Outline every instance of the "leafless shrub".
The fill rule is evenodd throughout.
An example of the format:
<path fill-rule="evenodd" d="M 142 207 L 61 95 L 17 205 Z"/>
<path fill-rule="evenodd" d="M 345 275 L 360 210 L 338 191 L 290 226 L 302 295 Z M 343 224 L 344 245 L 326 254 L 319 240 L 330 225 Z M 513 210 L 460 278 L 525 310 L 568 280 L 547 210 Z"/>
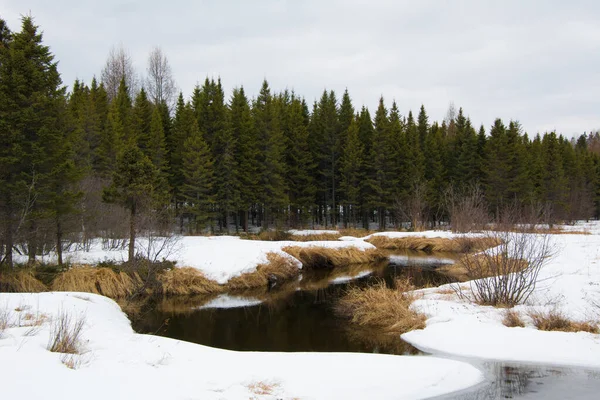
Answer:
<path fill-rule="evenodd" d="M 554 255 L 555 250 L 549 235 L 526 234 L 514 232 L 493 232 L 488 235 L 499 240 L 499 245 L 484 251 L 474 257 L 464 257 L 461 261 L 470 280 L 470 286 L 475 301 L 480 304 L 511 307 L 515 305 L 524 303 L 532 293 L 535 288 L 540 270 L 550 257 Z"/>
<path fill-rule="evenodd" d="M 490 219 L 487 208 L 483 191 L 479 185 L 473 185 L 460 194 L 454 187 L 448 188 L 445 193 L 445 199 L 446 207 L 449 213 L 451 227 L 454 232 L 468 232 L 483 229 Z"/>
<path fill-rule="evenodd" d="M 411 196 L 403 200 L 399 199 L 396 202 L 396 219 L 400 221 L 410 221 L 411 225 L 413 231 L 422 231 L 424 228 L 426 218 L 427 202 L 427 185 L 422 182 L 418 182 L 413 185 L 411 192 Z"/>
<path fill-rule="evenodd" d="M 52 352 L 71 354 L 81 354 L 82 348 L 82 334 L 86 321 L 84 315 L 78 315 L 74 316 L 61 310 L 57 316 L 53 321 L 51 328 L 49 341 L 47 349 Z"/>

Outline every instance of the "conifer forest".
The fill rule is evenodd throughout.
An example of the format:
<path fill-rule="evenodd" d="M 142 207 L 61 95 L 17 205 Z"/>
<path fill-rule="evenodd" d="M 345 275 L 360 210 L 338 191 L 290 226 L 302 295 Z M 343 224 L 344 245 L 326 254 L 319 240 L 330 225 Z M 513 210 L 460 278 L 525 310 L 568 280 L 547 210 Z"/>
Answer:
<path fill-rule="evenodd" d="M 95 238 L 132 238 L 144 231 L 190 234 L 246 232 L 251 229 L 284 229 L 300 227 L 340 227 L 418 229 L 450 224 L 499 223 L 509 218 L 522 223 L 551 223 L 596 218 L 600 215 L 600 136 L 595 131 L 570 139 L 554 131 L 528 135 L 517 121 L 497 120 L 475 127 L 467 110 L 451 106 L 444 121 L 430 120 L 425 104 L 417 110 L 402 110 L 384 94 L 375 110 L 353 103 L 351 93 L 324 90 L 321 97 L 313 102 L 292 91 L 275 92 L 265 79 L 259 93 L 247 93 L 241 86 L 226 94 L 219 77 L 209 77 L 195 87 L 189 99 L 177 90 L 166 56 L 158 48 L 150 55 L 146 79 L 136 79 L 127 55 L 115 50 L 92 81 L 62 82 L 57 61 L 31 17 L 23 17 L 21 31 L 11 32 L 0 19 L 0 239 L 2 264 L 11 265 L 13 250 L 34 259 L 37 254 L 56 249 L 59 254 L 73 243 L 85 243 Z"/>

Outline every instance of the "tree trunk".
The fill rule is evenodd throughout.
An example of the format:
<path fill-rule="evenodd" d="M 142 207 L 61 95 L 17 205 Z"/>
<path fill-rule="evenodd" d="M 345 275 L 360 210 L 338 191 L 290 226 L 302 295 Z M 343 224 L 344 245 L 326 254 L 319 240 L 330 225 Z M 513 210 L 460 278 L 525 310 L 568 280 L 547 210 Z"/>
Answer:
<path fill-rule="evenodd" d="M 31 221 L 29 228 L 28 247 L 28 265 L 31 266 L 35 265 L 36 258 L 37 245 L 37 241 L 36 226 L 35 221 Z"/>
<path fill-rule="evenodd" d="M 129 264 L 134 262 L 135 252 L 136 225 L 136 207 L 135 202 L 131 205 L 130 222 L 130 236 L 129 240 L 128 259 Z"/>
<path fill-rule="evenodd" d="M 61 266 L 63 265 L 63 261 L 62 254 L 63 256 L 62 247 L 62 227 L 59 219 L 57 217 L 56 224 L 56 240 L 57 262 L 60 267 Z"/>
<path fill-rule="evenodd" d="M 13 261 L 12 250 L 14 245 L 13 240 L 12 221 L 9 215 L 11 214 L 9 210 L 7 213 L 7 218 L 5 218 L 6 227 L 5 232 L 5 236 L 4 240 L 5 240 L 6 251 L 4 259 L 5 264 L 10 268 L 13 268 Z"/>

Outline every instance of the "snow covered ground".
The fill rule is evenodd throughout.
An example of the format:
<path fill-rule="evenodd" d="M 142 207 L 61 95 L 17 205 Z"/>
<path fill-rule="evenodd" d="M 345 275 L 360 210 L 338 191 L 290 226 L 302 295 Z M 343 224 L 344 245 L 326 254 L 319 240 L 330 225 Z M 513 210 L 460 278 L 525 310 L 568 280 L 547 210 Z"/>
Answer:
<path fill-rule="evenodd" d="M 308 399 L 425 398 L 465 388 L 482 381 L 482 373 L 467 363 L 427 356 L 419 357 L 345 353 L 267 353 L 226 351 L 166 338 L 133 333 L 127 318 L 114 301 L 101 296 L 84 293 L 54 293 L 35 294 L 0 294 L 0 312 L 10 312 L 10 322 L 21 327 L 8 328 L 0 340 L 0 374 L 2 386 L 2 398 L 13 399 L 161 399 Z M 75 316 L 84 316 L 83 354 L 70 358 L 47 350 L 52 322 L 60 312 Z M 45 321 L 37 330 L 27 326 L 32 321 L 26 314 L 46 317 Z M 69 369 L 62 361 L 73 361 L 77 368 Z"/>
<path fill-rule="evenodd" d="M 600 321 L 600 231 L 598 223 L 585 225 L 590 235 L 553 235 L 552 239 L 556 245 L 557 253 L 541 270 L 535 292 L 525 305 L 514 307 L 526 323 L 524 328 L 507 328 L 502 323 L 504 310 L 491 307 L 481 306 L 459 299 L 449 290 L 451 285 L 422 290 L 423 296 L 412 305 L 428 316 L 426 329 L 405 333 L 402 338 L 423 351 L 462 357 L 600 368 L 600 335 L 581 332 L 573 333 L 539 331 L 533 325 L 528 312 L 557 310 L 575 321 Z M 580 226 L 570 230 L 581 230 Z M 469 284 L 461 284 L 467 289 Z"/>
<path fill-rule="evenodd" d="M 238 237 L 232 236 L 194 237 L 187 236 L 179 238 L 168 246 L 168 250 L 160 254 L 157 259 L 165 258 L 177 262 L 178 267 L 193 267 L 202 271 L 205 275 L 221 284 L 225 283 L 231 278 L 246 272 L 253 272 L 258 264 L 267 263 L 267 256 L 269 252 L 280 254 L 295 261 L 300 269 L 302 263 L 280 249 L 289 246 L 309 247 L 313 246 L 333 248 L 354 247 L 363 250 L 376 248 L 371 244 L 361 240 L 351 241 L 311 241 L 307 242 L 242 240 Z M 66 261 L 73 263 L 96 264 L 102 261 L 111 260 L 122 261 L 127 259 L 127 249 L 107 250 L 103 249 L 100 241 L 95 241 L 89 251 L 78 251 L 66 252 L 63 256 Z M 147 253 L 148 241 L 140 237 L 138 241 L 138 252 Z M 55 255 L 51 254 L 40 258 L 41 261 L 50 262 L 55 261 Z M 162 242 L 152 244 L 150 253 L 156 253 Z M 26 256 L 15 257 L 17 262 L 27 262 Z"/>

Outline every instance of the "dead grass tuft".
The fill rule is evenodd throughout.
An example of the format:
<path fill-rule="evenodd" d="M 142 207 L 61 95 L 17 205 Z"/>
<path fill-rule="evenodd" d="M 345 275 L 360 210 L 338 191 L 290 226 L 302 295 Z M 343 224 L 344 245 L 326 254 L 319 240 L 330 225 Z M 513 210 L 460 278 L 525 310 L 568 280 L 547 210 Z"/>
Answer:
<path fill-rule="evenodd" d="M 7 309 L 9 308 L 2 308 L 4 309 L 0 309 L 0 339 L 4 338 L 4 334 L 5 330 L 11 327 L 11 314 L 10 310 Z"/>
<path fill-rule="evenodd" d="M 61 310 L 53 322 L 51 328 L 49 341 L 47 349 L 52 352 L 71 354 L 81 354 L 82 348 L 82 340 L 81 336 L 85 325 L 85 317 L 81 315 L 73 317 L 74 316 Z"/>
<path fill-rule="evenodd" d="M 340 235 L 343 236 L 350 236 L 360 238 L 376 233 L 377 231 L 370 230 L 359 228 L 347 228 L 339 230 Z"/>
<path fill-rule="evenodd" d="M 355 247 L 330 248 L 315 246 L 308 247 L 288 246 L 281 249 L 301 261 L 304 269 L 328 269 L 340 267 L 346 267 L 353 264 L 361 264 L 377 262 L 382 260 L 385 256 L 375 249 L 369 249 L 364 251 Z"/>
<path fill-rule="evenodd" d="M 108 268 L 79 267 L 75 267 L 55 277 L 57 278 L 52 282 L 52 289 L 56 291 L 88 292 L 103 295 L 112 298 L 121 298 L 129 296 L 133 294 L 143 286 L 143 282 L 136 273 L 130 275 L 124 272 L 116 272 Z"/>
<path fill-rule="evenodd" d="M 257 382 L 253 382 L 247 385 L 248 390 L 250 390 L 253 394 L 258 395 L 264 396 L 269 395 L 273 395 L 275 390 L 279 388 L 280 385 L 277 383 L 269 383 L 262 381 Z"/>
<path fill-rule="evenodd" d="M 540 330 L 547 331 L 577 332 L 582 331 L 596 334 L 600 331 L 596 322 L 587 321 L 581 322 L 577 321 L 573 321 L 557 310 L 554 310 L 546 312 L 533 311 L 529 313 L 535 327 Z"/>
<path fill-rule="evenodd" d="M 234 291 L 260 287 L 266 287 L 270 284 L 279 283 L 295 278 L 299 275 L 299 270 L 293 259 L 276 253 L 267 253 L 268 262 L 264 264 L 259 264 L 255 271 L 246 273 L 232 278 L 227 282 L 226 287 L 230 290 Z"/>
<path fill-rule="evenodd" d="M 342 235 L 338 234 L 328 233 L 313 233 L 315 234 L 299 235 L 291 235 L 288 240 L 300 242 L 317 241 L 337 241 Z"/>
<path fill-rule="evenodd" d="M 362 327 L 377 328 L 383 333 L 404 333 L 416 329 L 424 329 L 426 317 L 410 308 L 410 306 L 415 299 L 415 295 L 409 291 L 414 288 L 408 280 L 398 280 L 394 289 L 386 287 L 384 282 L 365 288 L 351 288 L 340 300 L 336 307 L 336 311 L 339 315 L 347 317 L 354 323 Z"/>
<path fill-rule="evenodd" d="M 162 294 L 169 296 L 174 295 L 204 295 L 204 294 L 221 292 L 223 288 L 216 282 L 206 277 L 202 272 L 195 268 L 186 267 L 184 268 L 175 268 L 164 271 L 158 274 L 157 278 L 161 285 Z"/>
<path fill-rule="evenodd" d="M 494 238 L 487 237 L 463 238 L 437 238 L 415 237 L 390 238 L 385 236 L 376 235 L 365 240 L 380 249 L 393 250 L 408 250 L 430 252 L 440 252 L 465 253 L 481 251 L 499 244 L 499 241 Z"/>
<path fill-rule="evenodd" d="M 0 292 L 27 293 L 37 293 L 47 291 L 48 289 L 43 283 L 36 278 L 31 270 L 5 271 L 0 272 Z"/>
<path fill-rule="evenodd" d="M 513 309 L 507 309 L 504 311 L 504 315 L 502 323 L 506 326 L 509 327 L 525 327 L 525 324 L 521 317 L 519 313 Z"/>

